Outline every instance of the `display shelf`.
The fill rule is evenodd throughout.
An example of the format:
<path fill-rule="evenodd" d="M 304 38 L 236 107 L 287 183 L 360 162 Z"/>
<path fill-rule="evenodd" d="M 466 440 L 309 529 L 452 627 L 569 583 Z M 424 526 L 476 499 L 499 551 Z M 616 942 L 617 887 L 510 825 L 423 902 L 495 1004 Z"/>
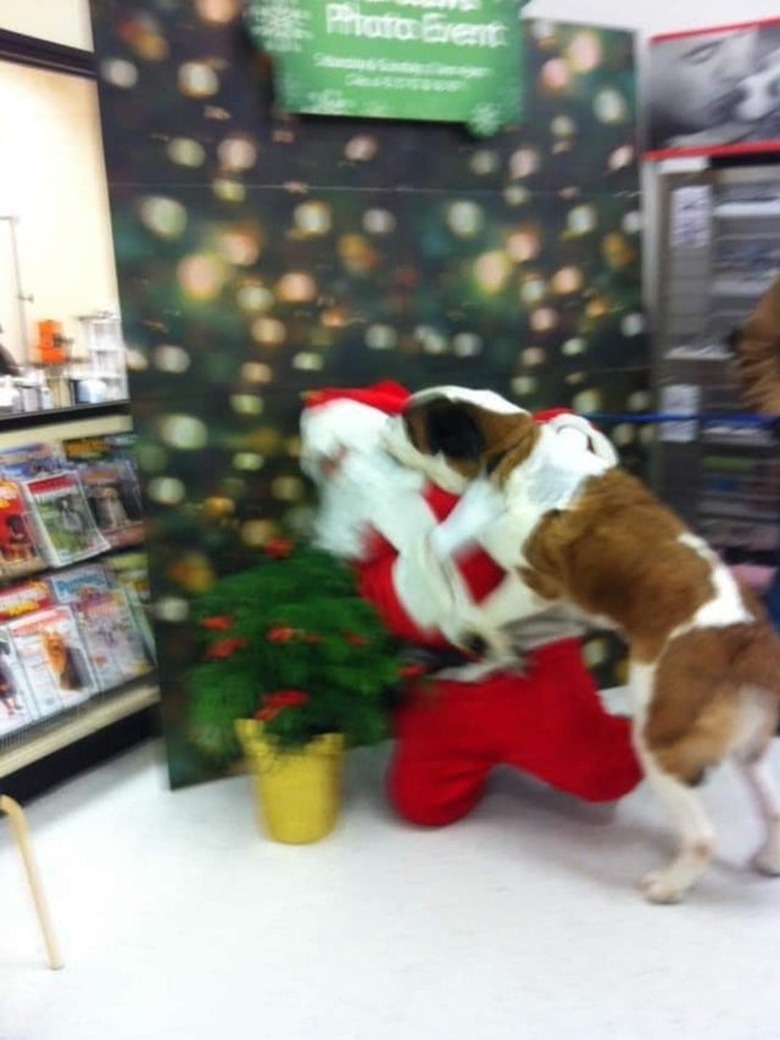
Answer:
<path fill-rule="evenodd" d="M 0 743 L 0 778 L 7 776 L 113 724 L 159 703 L 159 690 L 155 681 L 146 676 L 128 688 L 102 694 L 80 706 L 60 715 L 52 716 L 28 729 L 12 733 Z"/>
<path fill-rule="evenodd" d="M 703 343 L 701 344 L 687 344 L 670 347 L 664 355 L 664 360 L 671 361 L 692 361 L 699 362 L 732 363 L 733 359 L 731 352 L 724 346 L 716 343 Z"/>
<path fill-rule="evenodd" d="M 77 436 L 95 436 L 106 433 L 125 432 L 132 430 L 132 421 L 127 402 L 114 402 L 97 406 L 86 406 L 33 413 L 19 413 L 0 417 L 0 448 L 12 448 L 39 441 L 54 440 Z"/>
<path fill-rule="evenodd" d="M 714 215 L 725 220 L 756 219 L 768 216 L 780 216 L 780 200 L 774 199 L 767 199 L 754 202 L 726 202 L 714 209 Z"/>
<path fill-rule="evenodd" d="M 748 297 L 753 301 L 769 289 L 776 276 L 776 271 L 771 271 L 763 278 L 759 280 L 753 277 L 739 277 L 738 275 L 724 276 L 715 279 L 712 290 L 713 296 L 730 297 Z"/>
<path fill-rule="evenodd" d="M 716 424 L 708 425 L 706 421 L 702 425 L 702 441 L 715 446 L 734 447 L 756 449 L 768 449 L 774 454 L 777 450 L 777 442 L 771 431 L 761 428 L 742 428 L 726 424 Z"/>

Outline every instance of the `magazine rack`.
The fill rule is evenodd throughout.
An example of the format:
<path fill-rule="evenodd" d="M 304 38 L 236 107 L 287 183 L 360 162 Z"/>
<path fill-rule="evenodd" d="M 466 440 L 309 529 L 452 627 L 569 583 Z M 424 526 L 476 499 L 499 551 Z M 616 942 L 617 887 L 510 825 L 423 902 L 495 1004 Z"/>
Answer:
<path fill-rule="evenodd" d="M 99 694 L 80 700 L 70 699 L 66 710 L 51 712 L 39 709 L 19 725 L 5 730 L 0 716 L 0 789 L 15 795 L 13 780 L 5 787 L 3 780 L 88 736 L 96 735 L 95 747 L 101 744 L 100 734 L 116 724 L 148 714 L 159 704 L 159 692 L 152 668 L 136 679 L 136 674 L 118 686 L 111 685 L 102 672 L 104 689 Z M 75 444 L 80 439 L 92 443 L 93 451 L 105 437 L 126 438 L 132 433 L 132 422 L 126 405 L 114 402 L 106 405 L 86 406 L 59 411 L 0 417 L 0 437 L 5 452 L 34 444 L 55 445 Z M 105 554 L 78 562 L 78 566 L 101 562 L 109 565 L 121 560 L 125 549 L 137 543 L 124 540 L 125 529 L 118 532 L 117 546 L 106 547 Z M 149 628 L 144 605 L 138 597 L 128 595 L 149 657 L 153 659 L 153 636 Z M 29 573 L 19 573 L 20 582 L 54 579 L 65 581 L 66 572 L 42 559 L 40 567 Z M 0 631 L 0 661 L 9 664 L 10 655 L 3 655 L 4 635 Z M 56 762 L 53 772 L 60 776 L 70 768 L 64 763 Z M 0 585 L 10 588 L 17 578 L 10 574 Z M 143 522 L 139 516 L 138 527 L 143 534 Z M 82 470 L 74 458 L 73 469 Z M 134 576 L 129 571 L 128 584 Z M 0 525 L 0 546 L 3 531 Z"/>
<path fill-rule="evenodd" d="M 40 879 L 34 859 L 25 815 L 20 805 L 8 796 L 0 795 L 0 812 L 8 815 L 13 835 L 20 852 L 31 891 L 36 912 L 44 940 L 49 967 L 53 970 L 61 969 L 63 964 L 54 933 Z"/>

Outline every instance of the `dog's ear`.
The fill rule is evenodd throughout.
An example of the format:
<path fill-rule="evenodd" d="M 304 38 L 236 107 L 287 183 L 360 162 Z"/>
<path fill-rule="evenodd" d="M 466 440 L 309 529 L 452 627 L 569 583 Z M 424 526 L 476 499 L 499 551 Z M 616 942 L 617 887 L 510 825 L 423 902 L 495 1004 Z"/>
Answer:
<path fill-rule="evenodd" d="M 465 406 L 447 401 L 443 401 L 431 405 L 426 418 L 426 430 L 429 449 L 432 454 L 442 453 L 447 457 L 472 461 L 478 461 L 484 454 L 486 443 L 477 423 Z"/>

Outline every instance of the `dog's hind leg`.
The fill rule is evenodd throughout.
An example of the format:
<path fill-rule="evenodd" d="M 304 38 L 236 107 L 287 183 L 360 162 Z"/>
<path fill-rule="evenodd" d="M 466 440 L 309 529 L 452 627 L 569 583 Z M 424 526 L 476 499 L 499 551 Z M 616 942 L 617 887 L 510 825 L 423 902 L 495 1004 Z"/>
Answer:
<path fill-rule="evenodd" d="M 646 874 L 640 886 L 649 902 L 665 904 L 680 901 L 702 876 L 712 857 L 714 846 L 714 831 L 698 794 L 686 783 L 660 768 L 651 751 L 639 747 L 638 752 L 648 781 L 671 815 L 678 833 L 679 845 L 677 856 L 666 868 Z"/>
<path fill-rule="evenodd" d="M 758 761 L 740 764 L 742 771 L 759 807 L 766 829 L 766 839 L 752 860 L 752 864 L 757 871 L 768 876 L 780 877 L 780 796 L 768 760 L 766 752 Z"/>
<path fill-rule="evenodd" d="M 656 676 L 656 666 L 632 663 L 629 675 L 629 690 L 634 703 L 634 736 L 636 751 L 650 785 L 667 809 L 676 827 L 679 845 L 677 855 L 667 867 L 650 873 L 643 878 L 641 886 L 646 898 L 653 903 L 665 904 L 679 902 L 702 876 L 712 857 L 714 846 L 714 831 L 700 799 L 690 783 L 671 772 L 666 763 L 662 766 L 646 738 L 645 729 L 648 709 L 652 698 Z"/>
<path fill-rule="evenodd" d="M 765 827 L 765 837 L 762 845 L 751 861 L 754 868 L 761 873 L 773 877 L 780 876 L 780 792 L 769 760 L 772 743 L 772 735 L 776 727 L 777 715 L 776 705 L 770 702 L 768 697 L 755 693 L 749 695 L 752 706 L 758 710 L 758 717 L 752 712 L 754 722 L 743 746 L 736 749 L 736 759 L 738 767 L 751 793 Z"/>

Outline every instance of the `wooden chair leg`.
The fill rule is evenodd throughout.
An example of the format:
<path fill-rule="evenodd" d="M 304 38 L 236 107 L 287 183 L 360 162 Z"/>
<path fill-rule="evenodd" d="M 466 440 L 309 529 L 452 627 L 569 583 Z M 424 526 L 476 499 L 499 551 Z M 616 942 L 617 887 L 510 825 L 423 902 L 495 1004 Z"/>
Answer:
<path fill-rule="evenodd" d="M 0 811 L 8 815 L 12 831 L 23 861 L 45 945 L 49 966 L 53 970 L 61 969 L 63 965 L 53 929 L 41 882 L 34 859 L 25 815 L 20 805 L 14 799 L 0 794 Z"/>

